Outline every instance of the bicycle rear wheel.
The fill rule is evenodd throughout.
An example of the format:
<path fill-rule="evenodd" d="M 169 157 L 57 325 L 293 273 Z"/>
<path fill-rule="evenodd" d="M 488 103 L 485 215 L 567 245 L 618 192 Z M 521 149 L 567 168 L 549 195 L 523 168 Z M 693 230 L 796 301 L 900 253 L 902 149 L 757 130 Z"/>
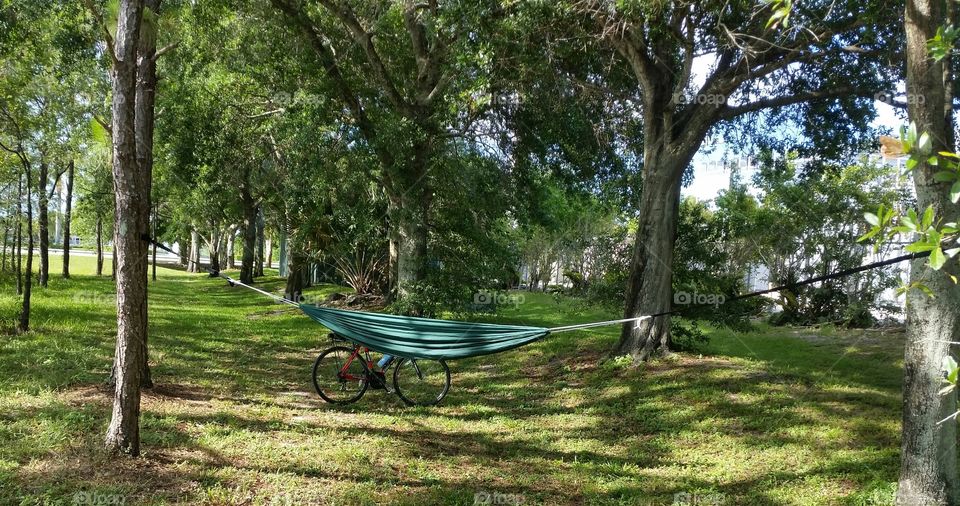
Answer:
<path fill-rule="evenodd" d="M 443 360 L 430 360 L 400 359 L 394 370 L 393 379 L 395 389 L 398 396 L 409 406 L 429 406 L 438 404 L 448 393 L 450 385 L 450 373 L 449 368 Z"/>
<path fill-rule="evenodd" d="M 354 349 L 343 346 L 336 346 L 326 350 L 319 355 L 314 364 L 312 374 L 313 383 L 317 392 L 326 402 L 336 404 L 346 404 L 354 402 L 360 399 L 368 387 L 368 378 L 360 356 L 354 357 Z"/>

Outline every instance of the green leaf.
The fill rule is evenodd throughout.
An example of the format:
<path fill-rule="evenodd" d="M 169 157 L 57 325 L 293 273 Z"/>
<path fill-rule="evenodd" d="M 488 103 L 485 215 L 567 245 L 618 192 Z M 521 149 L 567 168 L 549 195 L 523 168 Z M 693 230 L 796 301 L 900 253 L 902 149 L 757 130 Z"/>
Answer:
<path fill-rule="evenodd" d="M 907 252 L 914 253 L 919 253 L 929 251 L 931 251 L 935 246 L 931 244 L 924 241 L 917 241 L 906 246 L 905 249 Z"/>
<path fill-rule="evenodd" d="M 868 212 L 867 211 L 864 215 L 865 220 L 870 224 L 875 227 L 880 227 L 880 218 L 875 214 Z"/>
<path fill-rule="evenodd" d="M 931 226 L 933 222 L 934 216 L 934 210 L 932 205 L 929 205 L 925 210 L 919 227 L 921 231 L 927 231 Z"/>
<path fill-rule="evenodd" d="M 952 186 L 949 193 L 951 202 L 956 204 L 960 198 L 960 181 L 956 181 Z"/>
<path fill-rule="evenodd" d="M 952 181 L 957 180 L 958 176 L 956 172 L 952 171 L 939 171 L 934 174 L 934 179 L 939 182 L 948 182 Z"/>
<path fill-rule="evenodd" d="M 925 156 L 931 152 L 932 148 L 932 142 L 930 137 L 928 133 L 924 132 L 925 133 L 921 134 L 917 143 L 917 150 L 919 154 Z"/>
<path fill-rule="evenodd" d="M 878 227 L 874 227 L 869 231 L 857 239 L 857 242 L 862 242 L 873 237 L 879 233 L 882 229 Z"/>
<path fill-rule="evenodd" d="M 946 260 L 946 258 L 943 252 L 939 246 L 936 246 L 932 251 L 929 260 L 929 266 L 935 270 L 940 270 L 943 266 Z"/>

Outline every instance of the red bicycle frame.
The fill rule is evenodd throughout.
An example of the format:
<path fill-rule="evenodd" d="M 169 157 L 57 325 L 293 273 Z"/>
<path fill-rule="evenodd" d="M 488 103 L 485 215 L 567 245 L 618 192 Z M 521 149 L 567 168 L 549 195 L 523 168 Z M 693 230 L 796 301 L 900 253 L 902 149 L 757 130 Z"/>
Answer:
<path fill-rule="evenodd" d="M 354 345 L 354 349 L 352 353 L 338 373 L 338 376 L 342 379 L 350 381 L 361 381 L 366 379 L 366 375 L 371 371 L 373 371 L 374 363 L 369 357 L 369 349 L 358 345 Z M 358 377 L 348 372 L 351 364 L 355 359 L 361 359 L 364 363 L 364 377 Z M 360 356 L 363 354 L 366 358 Z"/>

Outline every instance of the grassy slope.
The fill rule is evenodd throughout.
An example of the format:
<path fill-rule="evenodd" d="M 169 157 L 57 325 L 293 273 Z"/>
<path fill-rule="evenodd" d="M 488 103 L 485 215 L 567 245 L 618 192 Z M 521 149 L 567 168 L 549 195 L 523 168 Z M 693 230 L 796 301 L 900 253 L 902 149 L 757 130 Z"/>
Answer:
<path fill-rule="evenodd" d="M 900 337 L 885 335 L 790 336 L 783 329 L 762 329 L 749 335 L 715 331 L 709 357 L 686 356 L 636 369 L 599 358 L 615 341 L 617 328 L 563 334 L 512 352 L 453 363 L 454 386 L 443 406 L 434 409 L 406 408 L 396 399 L 372 390 L 357 404 L 344 408 L 325 406 L 312 391 L 308 374 L 313 358 L 326 345 L 324 329 L 303 316 L 221 281 L 160 268 L 160 281 L 151 284 L 151 359 L 157 388 L 144 396 L 142 421 L 144 457 L 129 461 L 104 456 L 98 449 L 108 420 L 111 395 L 98 387 L 109 371 L 113 347 L 114 315 L 111 279 L 91 277 L 93 258 L 73 258 L 74 280 L 54 278 L 49 288 L 35 292 L 34 332 L 24 336 L 0 336 L 0 503 L 70 503 L 76 491 L 124 494 L 128 503 L 282 504 L 315 501 L 326 503 L 473 503 L 475 492 L 521 494 L 524 503 L 670 504 L 677 492 L 705 499 L 726 498 L 726 504 L 881 504 L 889 502 L 898 464 Z M 547 326 L 608 318 L 608 314 L 555 302 L 549 295 L 525 294 L 525 302 L 502 313 L 498 320 Z M 0 288 L 0 317 L 8 324 L 14 308 L 10 278 Z M 273 277 L 262 285 L 279 291 L 282 282 Z M 59 273 L 59 257 L 53 256 L 51 272 Z"/>

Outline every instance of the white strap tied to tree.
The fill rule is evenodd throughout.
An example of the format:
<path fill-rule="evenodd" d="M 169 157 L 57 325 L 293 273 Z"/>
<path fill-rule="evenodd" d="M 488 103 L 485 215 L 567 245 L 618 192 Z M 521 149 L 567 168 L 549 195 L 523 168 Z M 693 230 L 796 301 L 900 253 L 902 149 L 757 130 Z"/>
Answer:
<path fill-rule="evenodd" d="M 652 315 L 646 315 L 637 317 L 589 323 L 564 326 L 547 329 L 552 333 L 555 333 L 578 330 L 586 328 L 605 326 L 625 323 L 633 321 L 638 322 L 643 320 L 652 318 Z"/>

